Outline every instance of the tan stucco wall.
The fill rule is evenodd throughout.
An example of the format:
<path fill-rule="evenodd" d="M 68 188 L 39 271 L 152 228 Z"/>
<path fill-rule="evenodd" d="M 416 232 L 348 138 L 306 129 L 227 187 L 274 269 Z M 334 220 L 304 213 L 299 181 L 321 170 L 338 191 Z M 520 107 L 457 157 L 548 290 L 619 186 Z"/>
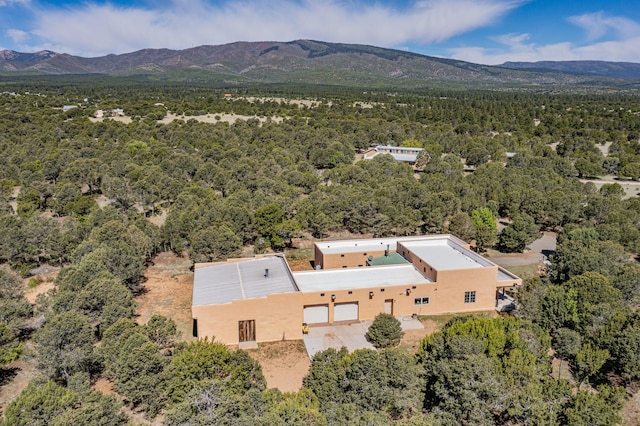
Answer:
<path fill-rule="evenodd" d="M 198 338 L 204 338 L 205 336 L 214 337 L 216 341 L 228 344 L 237 344 L 239 338 L 238 321 L 255 320 L 256 336 L 256 342 L 302 339 L 301 325 L 303 321 L 303 314 L 301 298 L 301 293 L 283 293 L 271 295 L 262 298 L 239 300 L 227 304 L 217 305 L 192 306 L 192 317 L 198 321 Z"/>
<path fill-rule="evenodd" d="M 373 287 L 364 289 L 342 290 L 308 293 L 304 293 L 302 299 L 303 306 L 318 305 L 324 304 L 329 305 L 329 323 L 333 323 L 333 310 L 335 304 L 351 302 L 358 302 L 359 308 L 359 320 L 366 320 L 373 319 L 377 314 L 384 312 L 385 300 L 393 299 L 393 315 L 430 315 L 491 310 L 495 308 L 497 267 L 491 267 L 454 271 L 440 271 L 440 282 L 411 285 L 383 287 Z M 476 291 L 476 303 L 464 303 L 464 296 L 466 291 Z M 413 303 L 417 297 L 429 297 L 429 304 L 425 305 Z M 373 291 L 373 297 L 368 296 Z M 336 296 L 333 302 L 332 295 Z"/>
<path fill-rule="evenodd" d="M 438 272 L 438 281 L 435 292 L 435 295 L 431 303 L 435 306 L 439 306 L 440 313 L 457 313 L 475 311 L 483 311 L 495 309 L 496 299 L 496 283 L 498 266 L 490 267 L 456 270 L 446 270 Z M 468 291 L 476 291 L 476 303 L 464 303 L 464 293 Z"/>
<path fill-rule="evenodd" d="M 351 268 L 354 267 L 365 267 L 369 256 L 376 257 L 381 256 L 385 254 L 385 249 L 379 250 L 373 250 L 365 252 L 350 252 L 331 254 L 323 254 L 316 246 L 315 253 L 315 265 L 321 265 L 323 269 L 333 269 L 347 267 Z M 391 246 L 390 252 L 395 252 L 395 247 Z"/>

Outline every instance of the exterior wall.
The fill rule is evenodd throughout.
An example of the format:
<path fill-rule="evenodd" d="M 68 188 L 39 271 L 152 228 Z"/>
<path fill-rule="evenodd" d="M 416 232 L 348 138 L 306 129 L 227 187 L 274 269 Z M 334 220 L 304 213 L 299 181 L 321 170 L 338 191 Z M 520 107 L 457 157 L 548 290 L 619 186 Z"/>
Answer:
<path fill-rule="evenodd" d="M 436 282 L 438 277 L 438 271 L 426 262 L 416 255 L 411 251 L 399 242 L 398 245 L 398 252 L 417 268 L 420 272 L 432 281 Z"/>
<path fill-rule="evenodd" d="M 364 289 L 342 290 L 337 290 L 322 292 L 302 293 L 302 306 L 329 304 L 329 323 L 334 323 L 334 308 L 335 304 L 354 302 L 358 302 L 358 312 L 359 320 L 370 320 L 380 313 L 383 313 L 385 308 L 385 300 L 393 299 L 393 315 L 410 315 L 415 313 L 413 301 L 414 300 L 412 286 L 373 287 Z M 433 288 L 434 284 L 420 284 L 424 293 L 430 292 L 429 287 Z M 412 291 L 407 297 L 406 290 L 408 288 Z M 332 295 L 336 296 L 334 301 L 332 301 Z M 373 292 L 373 297 L 370 297 L 370 292 Z"/>
<path fill-rule="evenodd" d="M 333 312 L 335 304 L 354 302 L 358 302 L 359 308 L 359 320 L 371 320 L 378 314 L 384 312 L 385 300 L 393 299 L 393 315 L 429 315 L 494 310 L 496 302 L 496 283 L 497 267 L 481 268 L 440 272 L 440 281 L 432 283 L 401 286 L 381 287 L 374 287 L 363 289 L 325 291 L 323 292 L 303 293 L 302 306 L 329 304 L 329 323 L 334 323 Z M 476 299 L 475 303 L 464 303 L 464 297 L 466 291 L 476 291 Z M 415 298 L 429 298 L 429 304 L 415 304 Z M 336 299 L 331 301 L 334 294 Z M 372 291 L 374 296 L 369 297 Z"/>
<path fill-rule="evenodd" d="M 198 337 L 202 338 L 206 336 L 215 337 L 215 340 L 227 344 L 239 344 L 239 321 L 250 320 L 255 320 L 256 342 L 262 342 L 284 340 L 294 340 L 303 338 L 301 327 L 303 320 L 303 313 L 301 299 L 301 293 L 280 293 L 261 298 L 237 300 L 227 304 L 215 305 L 192 306 L 192 318 L 197 319 L 198 329 Z"/>
<path fill-rule="evenodd" d="M 439 313 L 456 313 L 491 310 L 495 309 L 496 303 L 497 276 L 498 266 L 490 267 L 455 270 L 445 270 L 437 272 L 439 280 L 435 291 L 436 295 L 431 303 L 439 307 Z M 476 303 L 464 303 L 464 293 L 468 291 L 476 291 Z"/>
<path fill-rule="evenodd" d="M 385 254 L 386 246 L 381 250 L 372 250 L 365 252 L 351 252 L 324 254 L 316 245 L 315 250 L 315 265 L 321 265 L 322 269 L 334 269 L 346 267 L 366 267 L 366 263 L 369 256 L 377 257 Z M 390 252 L 395 252 L 395 247 L 391 246 L 390 248 Z"/>

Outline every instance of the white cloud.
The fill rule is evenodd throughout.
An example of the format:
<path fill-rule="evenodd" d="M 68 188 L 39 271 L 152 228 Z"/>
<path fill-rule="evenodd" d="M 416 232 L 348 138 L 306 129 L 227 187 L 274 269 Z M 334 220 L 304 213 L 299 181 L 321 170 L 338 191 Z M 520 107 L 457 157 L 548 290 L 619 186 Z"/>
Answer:
<path fill-rule="evenodd" d="M 410 8 L 397 9 L 377 3 L 370 4 L 362 0 L 346 2 L 337 0 L 321 2 L 312 0 L 228 1 L 216 7 L 202 0 L 192 1 L 174 0 L 162 10 L 154 10 L 137 7 L 119 7 L 112 4 L 100 5 L 91 2 L 74 8 L 45 10 L 41 11 L 32 34 L 40 38 L 39 46 L 32 46 L 34 50 L 47 49 L 88 56 L 128 52 L 147 47 L 163 47 L 179 49 L 205 44 L 220 44 L 237 41 L 287 41 L 302 38 L 339 42 L 392 46 L 410 43 L 426 44 L 444 41 L 454 36 L 491 24 L 509 11 L 521 4 L 523 0 L 429 0 L 416 3 Z"/>
<path fill-rule="evenodd" d="M 596 13 L 586 14 L 569 17 L 570 22 L 582 28 L 587 34 L 589 40 L 597 40 L 611 33 L 617 34 L 621 38 L 626 38 L 635 36 L 640 34 L 640 25 L 629 19 L 624 17 L 608 16 L 601 11 Z"/>
<path fill-rule="evenodd" d="M 30 0 L 0 0 L 0 7 L 9 6 L 15 4 L 25 4 L 29 3 Z"/>
<path fill-rule="evenodd" d="M 30 34 L 26 32 L 21 30 L 15 29 L 10 29 L 6 31 L 7 36 L 15 43 L 23 43 L 28 40 Z"/>
<path fill-rule="evenodd" d="M 538 45 L 530 40 L 530 34 L 509 34 L 495 37 L 492 39 L 504 47 L 494 49 L 479 47 L 469 47 L 450 49 L 452 58 L 478 63 L 495 65 L 510 61 L 535 62 L 540 61 L 599 60 L 607 61 L 630 62 L 637 62 L 640 57 L 640 24 L 623 17 L 610 17 L 600 12 L 598 13 L 581 15 L 568 18 L 569 22 L 573 23 L 584 29 L 587 34 L 588 42 L 582 45 L 570 42 L 561 42 L 543 45 Z M 605 40 L 600 40 L 607 36 L 610 38 Z"/>

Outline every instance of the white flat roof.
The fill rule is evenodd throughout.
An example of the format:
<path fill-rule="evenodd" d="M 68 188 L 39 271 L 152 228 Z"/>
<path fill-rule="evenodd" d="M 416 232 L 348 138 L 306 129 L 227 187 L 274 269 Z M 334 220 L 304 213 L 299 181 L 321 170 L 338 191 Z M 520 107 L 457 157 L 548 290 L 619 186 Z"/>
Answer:
<path fill-rule="evenodd" d="M 271 256 L 262 258 L 248 259 L 235 262 L 223 263 L 200 267 L 196 267 L 194 271 L 194 281 L 192 301 L 192 305 L 205 305 L 229 303 L 235 300 L 265 297 L 270 294 L 294 292 L 298 291 L 283 257 L 278 256 Z M 265 269 L 269 270 L 268 277 L 265 277 Z"/>
<path fill-rule="evenodd" d="M 406 265 L 351 268 L 322 270 L 314 271 L 294 272 L 293 276 L 301 292 L 313 292 L 355 289 L 391 286 L 423 284 L 432 282 L 418 271 L 412 264 Z"/>
<path fill-rule="evenodd" d="M 465 269 L 480 268 L 494 266 L 494 264 L 469 250 L 450 241 L 445 239 L 439 240 L 401 241 L 401 244 L 417 256 L 437 270 L 446 270 Z"/>
<path fill-rule="evenodd" d="M 396 251 L 398 242 L 418 240 L 440 240 L 445 241 L 456 237 L 446 234 L 441 235 L 412 236 L 406 237 L 397 237 L 366 239 L 339 240 L 331 241 L 320 241 L 315 243 L 322 253 L 326 254 L 330 254 L 354 252 L 364 252 L 376 250 L 385 250 L 388 244 L 390 251 Z"/>
<path fill-rule="evenodd" d="M 384 152 L 377 152 L 371 155 L 366 155 L 365 154 L 364 159 L 368 160 L 372 160 L 374 158 L 379 155 L 391 155 L 394 159 L 398 161 L 411 162 L 415 162 L 417 159 L 417 154 L 404 154 Z"/>

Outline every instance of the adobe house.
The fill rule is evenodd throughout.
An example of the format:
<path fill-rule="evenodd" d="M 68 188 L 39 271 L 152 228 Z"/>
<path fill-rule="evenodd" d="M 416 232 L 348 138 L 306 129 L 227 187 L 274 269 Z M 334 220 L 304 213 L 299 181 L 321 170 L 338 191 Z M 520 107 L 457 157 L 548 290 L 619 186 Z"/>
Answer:
<path fill-rule="evenodd" d="M 423 150 L 423 148 L 402 147 L 387 145 L 378 145 L 369 149 L 363 153 L 363 160 L 371 160 L 378 155 L 387 154 L 391 155 L 395 160 L 407 163 L 412 166 L 415 164 L 418 156 Z"/>
<path fill-rule="evenodd" d="M 500 290 L 522 284 L 522 280 L 490 261 L 470 250 L 468 245 L 452 235 L 429 235 L 429 236 L 347 240 L 317 242 L 314 247 L 316 271 L 292 272 L 283 256 L 275 255 L 195 265 L 192 310 L 195 337 L 210 336 L 223 343 L 234 344 L 249 341 L 261 342 L 302 338 L 302 324 L 317 325 L 368 320 L 383 312 L 395 315 L 429 315 L 486 311 L 496 308 Z"/>

